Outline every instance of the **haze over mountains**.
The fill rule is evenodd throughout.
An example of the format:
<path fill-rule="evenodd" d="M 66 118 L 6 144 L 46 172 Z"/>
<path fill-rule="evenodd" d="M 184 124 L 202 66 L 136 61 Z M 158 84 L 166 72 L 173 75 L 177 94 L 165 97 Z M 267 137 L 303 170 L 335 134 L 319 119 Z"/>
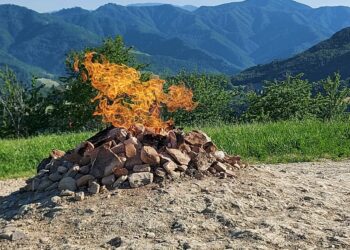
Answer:
<path fill-rule="evenodd" d="M 192 11 L 170 5 L 126 6 L 107 4 L 93 11 L 76 8 L 62 10 L 54 13 L 44 14 L 13 5 L 0 5 L 0 64 L 7 64 L 22 72 L 46 72 L 52 74 L 64 74 L 64 56 L 70 49 L 80 49 L 86 46 L 98 45 L 103 38 L 122 35 L 128 45 L 134 46 L 141 60 L 151 63 L 151 69 L 159 73 L 167 72 L 173 73 L 183 69 L 226 73 L 231 75 L 252 66 L 290 57 L 328 38 L 336 32 L 350 25 L 350 7 L 325 7 L 314 9 L 308 6 L 289 0 L 248 0 L 244 2 L 238 2 L 210 7 L 201 7 Z"/>

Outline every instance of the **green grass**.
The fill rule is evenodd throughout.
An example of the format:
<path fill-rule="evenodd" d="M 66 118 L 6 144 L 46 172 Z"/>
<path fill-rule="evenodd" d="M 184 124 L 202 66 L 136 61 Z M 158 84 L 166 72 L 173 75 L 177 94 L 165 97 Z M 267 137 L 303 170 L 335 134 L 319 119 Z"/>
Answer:
<path fill-rule="evenodd" d="M 241 155 L 244 160 L 253 163 L 272 163 L 312 161 L 322 159 L 340 160 L 350 157 L 350 125 L 348 122 L 336 121 L 324 123 L 318 121 L 290 122 L 292 121 L 284 122 L 261 124 L 235 125 L 219 125 L 203 126 L 199 128 L 209 134 L 218 147 L 231 154 L 235 154 Z M 27 139 L 11 140 L 0 140 L 0 178 L 11 178 L 29 176 L 35 173 L 35 169 L 37 165 L 43 158 L 47 157 L 51 149 L 58 149 L 67 150 L 72 148 L 90 136 L 94 133 L 78 133 L 74 134 L 51 135 L 35 137 Z"/>

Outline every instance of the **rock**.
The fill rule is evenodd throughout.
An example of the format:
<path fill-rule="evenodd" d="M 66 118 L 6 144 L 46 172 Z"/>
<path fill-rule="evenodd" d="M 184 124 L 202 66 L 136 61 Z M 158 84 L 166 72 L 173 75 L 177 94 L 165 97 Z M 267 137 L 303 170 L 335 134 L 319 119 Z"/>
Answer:
<path fill-rule="evenodd" d="M 100 148 L 95 160 L 92 165 L 90 173 L 97 178 L 102 178 L 113 173 L 113 169 L 117 167 L 123 167 L 124 164 L 117 155 L 113 153 L 110 149 L 103 147 L 101 148 Z"/>
<path fill-rule="evenodd" d="M 115 176 L 118 177 L 128 175 L 129 171 L 125 168 L 116 168 L 115 170 L 114 168 L 114 172 L 113 170 Z"/>
<path fill-rule="evenodd" d="M 177 146 L 177 140 L 176 135 L 174 131 L 170 131 L 168 134 L 168 140 L 171 148 L 176 148 Z"/>
<path fill-rule="evenodd" d="M 160 164 L 162 165 L 166 163 L 166 162 L 173 161 L 173 160 L 170 155 L 169 155 L 166 153 L 161 153 L 159 154 L 160 158 Z"/>
<path fill-rule="evenodd" d="M 133 172 L 137 173 L 142 172 L 150 172 L 151 170 L 151 169 L 150 165 L 146 164 L 142 165 L 138 165 L 134 166 L 133 171 Z"/>
<path fill-rule="evenodd" d="M 107 242 L 108 244 L 115 248 L 117 248 L 121 247 L 122 243 L 122 239 L 120 237 L 116 237 Z"/>
<path fill-rule="evenodd" d="M 144 163 L 152 165 L 159 165 L 160 163 L 160 157 L 157 151 L 152 147 L 148 146 L 144 146 L 141 151 L 141 159 Z"/>
<path fill-rule="evenodd" d="M 56 172 L 54 173 L 49 175 L 49 179 L 54 182 L 56 182 L 62 179 L 63 176 L 58 172 Z"/>
<path fill-rule="evenodd" d="M 100 194 L 104 194 L 108 192 L 108 188 L 107 190 L 106 186 L 102 185 L 104 186 L 101 186 L 99 192 Z"/>
<path fill-rule="evenodd" d="M 56 182 L 54 183 L 47 188 L 46 187 L 45 192 L 54 190 L 58 189 L 58 182 Z"/>
<path fill-rule="evenodd" d="M 134 144 L 128 143 L 129 144 L 124 144 L 125 146 L 125 153 L 127 158 L 131 158 L 136 156 L 137 152 L 137 150 Z"/>
<path fill-rule="evenodd" d="M 82 175 L 87 175 L 90 171 L 90 165 L 86 165 L 86 166 L 81 167 L 79 171 L 79 173 L 84 174 Z"/>
<path fill-rule="evenodd" d="M 56 204 L 61 204 L 62 203 L 62 199 L 58 196 L 54 196 L 51 198 L 51 202 L 55 203 Z"/>
<path fill-rule="evenodd" d="M 207 136 L 204 132 L 200 131 L 192 131 L 187 134 L 186 134 L 185 138 L 184 138 L 187 143 L 193 145 L 203 145 L 211 141 L 210 137 Z"/>
<path fill-rule="evenodd" d="M 182 172 L 185 172 L 188 168 L 188 166 L 184 165 L 180 165 L 182 166 L 178 166 L 177 169 Z"/>
<path fill-rule="evenodd" d="M 47 188 L 53 184 L 53 180 L 52 182 L 48 177 L 43 177 L 45 178 L 41 179 L 40 183 L 37 188 L 37 191 L 41 192 L 45 190 Z"/>
<path fill-rule="evenodd" d="M 92 175 L 85 175 L 76 180 L 76 183 L 77 187 L 87 186 L 90 180 L 91 181 L 95 179 L 96 178 Z"/>
<path fill-rule="evenodd" d="M 125 147 L 123 143 L 119 143 L 119 144 L 111 148 L 111 151 L 116 154 L 118 155 L 124 153 L 125 153 Z"/>
<path fill-rule="evenodd" d="M 176 149 L 171 149 L 167 148 L 166 150 L 169 155 L 174 158 L 174 160 L 178 163 L 182 165 L 188 165 L 191 160 L 189 156 L 181 152 L 180 150 Z"/>
<path fill-rule="evenodd" d="M 96 182 L 91 182 L 89 188 L 88 187 L 88 192 L 92 194 L 98 194 L 100 190 L 100 185 Z"/>
<path fill-rule="evenodd" d="M 128 178 L 128 176 L 126 175 L 122 176 L 120 176 L 115 182 L 112 187 L 115 188 L 119 188 Z"/>
<path fill-rule="evenodd" d="M 127 170 L 132 170 L 135 165 L 142 165 L 143 163 L 141 159 L 139 154 L 138 153 L 135 157 L 127 159 L 127 161 L 125 163 L 125 168 L 129 169 Z"/>
<path fill-rule="evenodd" d="M 203 152 L 199 152 L 195 159 L 194 158 L 195 167 L 200 171 L 207 171 L 210 167 L 212 164 L 212 159 L 209 158 L 207 153 Z"/>
<path fill-rule="evenodd" d="M 17 241 L 27 239 L 27 238 L 26 234 L 21 231 L 17 230 L 13 232 L 11 236 L 11 241 Z"/>
<path fill-rule="evenodd" d="M 136 188 L 138 187 L 147 185 L 153 182 L 153 175 L 152 173 L 148 173 L 144 172 L 145 173 L 136 173 L 132 174 L 128 177 L 130 185 L 132 188 Z"/>
<path fill-rule="evenodd" d="M 67 177 L 71 177 L 73 178 L 77 175 L 80 170 L 80 169 L 79 165 L 75 165 L 67 171 L 68 172 L 64 174 L 63 178 Z"/>
<path fill-rule="evenodd" d="M 180 178 L 181 174 L 180 172 L 172 171 L 168 173 L 168 175 L 172 180 L 176 180 L 176 179 Z"/>
<path fill-rule="evenodd" d="M 36 178 L 32 179 L 29 181 L 27 187 L 26 185 L 26 190 L 31 191 L 37 191 L 38 188 L 40 183 L 40 179 Z"/>
<path fill-rule="evenodd" d="M 83 156 L 80 161 L 79 164 L 79 165 L 83 166 L 87 165 L 91 163 L 91 157 L 89 156 Z"/>
<path fill-rule="evenodd" d="M 79 201 L 83 201 L 85 199 L 85 195 L 84 192 L 77 192 L 79 193 L 75 193 L 74 200 Z"/>
<path fill-rule="evenodd" d="M 61 174 L 65 174 L 68 170 L 67 168 L 63 166 L 59 166 L 57 169 L 57 172 Z"/>
<path fill-rule="evenodd" d="M 71 177 L 66 177 L 64 178 L 60 181 L 58 187 L 60 191 L 65 190 L 76 191 L 77 187 L 75 179 Z"/>
<path fill-rule="evenodd" d="M 158 176 L 163 178 L 166 177 L 166 171 L 162 168 L 158 168 L 155 170 L 155 174 Z"/>
<path fill-rule="evenodd" d="M 74 151 L 72 152 L 67 153 L 61 158 L 64 160 L 72 163 L 77 164 L 79 163 L 82 157 L 83 156 L 78 153 Z"/>
<path fill-rule="evenodd" d="M 163 165 L 163 167 L 166 171 L 166 172 L 170 174 L 170 173 L 174 172 L 177 168 L 178 167 L 177 164 L 176 164 L 172 161 L 170 161 L 166 163 Z"/>
<path fill-rule="evenodd" d="M 225 153 L 222 151 L 215 151 L 217 152 L 213 152 L 215 153 L 213 154 L 216 159 L 219 160 L 224 160 L 225 156 Z"/>
<path fill-rule="evenodd" d="M 75 195 L 75 192 L 68 190 L 63 190 L 60 194 L 60 196 L 65 197 L 71 197 Z"/>
<path fill-rule="evenodd" d="M 219 162 L 215 162 L 212 166 L 213 168 L 219 172 L 226 172 L 227 170 L 227 166 L 223 163 Z"/>
<path fill-rule="evenodd" d="M 65 152 L 63 151 L 54 149 L 54 150 L 51 151 L 50 156 L 54 159 L 58 159 L 64 156 L 65 154 Z"/>
<path fill-rule="evenodd" d="M 102 182 L 103 185 L 107 186 L 111 186 L 113 183 L 114 185 L 114 183 L 116 179 L 115 180 L 115 175 L 113 174 L 109 176 L 103 178 L 101 182 Z"/>
<path fill-rule="evenodd" d="M 137 139 L 136 137 L 130 137 L 128 140 L 124 141 L 124 145 L 128 144 L 132 144 L 136 146 L 138 149 L 140 145 L 140 143 Z"/>
<path fill-rule="evenodd" d="M 123 142 L 126 140 L 128 133 L 125 129 L 117 128 L 116 134 L 115 136 L 118 141 Z"/>

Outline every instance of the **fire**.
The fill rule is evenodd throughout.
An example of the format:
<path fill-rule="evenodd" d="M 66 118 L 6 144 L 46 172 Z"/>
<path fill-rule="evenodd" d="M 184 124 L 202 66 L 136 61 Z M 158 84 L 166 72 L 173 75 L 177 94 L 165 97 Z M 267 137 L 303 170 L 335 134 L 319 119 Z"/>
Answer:
<path fill-rule="evenodd" d="M 196 107 L 196 103 L 193 102 L 193 94 L 191 90 L 182 85 L 176 86 L 170 86 L 167 94 L 163 90 L 165 81 L 161 79 L 151 79 L 145 83 L 140 80 L 140 72 L 133 68 L 123 65 L 113 64 L 102 58 L 101 62 L 94 60 L 95 53 L 91 52 L 86 54 L 82 63 L 83 67 L 79 68 L 79 61 L 75 60 L 74 67 L 75 71 L 80 72 L 84 81 L 90 80 L 92 86 L 98 91 L 98 95 L 92 101 L 99 101 L 98 106 L 94 114 L 102 116 L 104 122 L 109 123 L 116 127 L 120 127 L 132 130 L 133 127 L 140 124 L 148 128 L 154 129 L 156 131 L 168 131 L 173 125 L 173 120 L 163 121 L 161 118 L 161 109 L 166 106 L 169 112 L 173 112 L 179 109 L 190 111 Z"/>

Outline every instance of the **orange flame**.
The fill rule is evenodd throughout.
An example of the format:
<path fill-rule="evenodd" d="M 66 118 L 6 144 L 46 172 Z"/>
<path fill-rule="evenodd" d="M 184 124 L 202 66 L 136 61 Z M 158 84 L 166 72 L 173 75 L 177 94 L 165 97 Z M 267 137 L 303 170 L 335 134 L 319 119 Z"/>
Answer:
<path fill-rule="evenodd" d="M 101 115 L 104 122 L 109 123 L 116 127 L 121 127 L 131 130 L 133 126 L 140 124 L 146 127 L 159 131 L 169 130 L 173 126 L 173 121 L 163 121 L 161 118 L 161 108 L 166 105 L 170 113 L 182 108 L 187 111 L 193 110 L 196 106 L 192 99 L 193 95 L 192 91 L 183 86 L 176 86 L 174 85 L 169 87 L 169 93 L 163 93 L 163 86 L 166 81 L 159 79 L 152 79 L 146 82 L 140 81 L 140 73 L 135 69 L 124 65 L 112 64 L 102 57 L 102 62 L 94 61 L 95 52 L 85 54 L 83 65 L 87 73 L 82 72 L 83 82 L 89 79 L 93 87 L 98 90 L 98 94 L 92 101 L 100 101 L 94 115 Z M 78 73 L 78 60 L 75 60 L 74 68 Z"/>

